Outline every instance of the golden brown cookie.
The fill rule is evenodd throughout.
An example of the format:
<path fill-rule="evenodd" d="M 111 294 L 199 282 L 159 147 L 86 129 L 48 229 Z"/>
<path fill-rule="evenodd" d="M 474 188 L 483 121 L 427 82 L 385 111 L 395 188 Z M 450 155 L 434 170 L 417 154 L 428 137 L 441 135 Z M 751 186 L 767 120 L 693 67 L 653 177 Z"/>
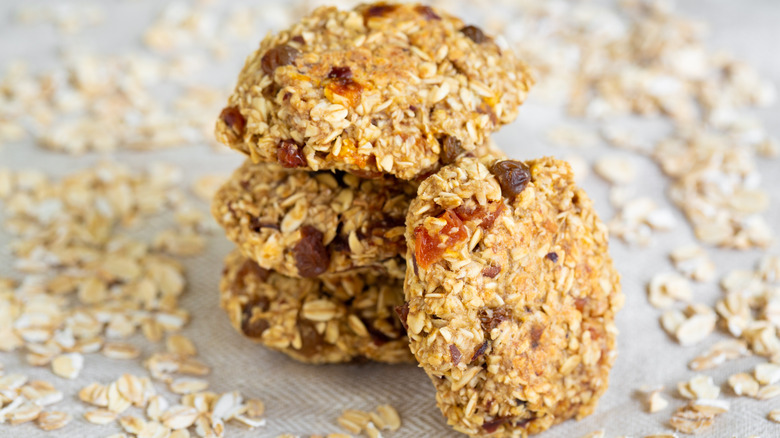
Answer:
<path fill-rule="evenodd" d="M 436 386 L 438 406 L 456 430 L 475 436 L 526 436 L 573 417 L 580 418 L 591 413 L 608 385 L 608 374 L 616 355 L 614 315 L 622 304 L 618 273 L 614 270 L 607 246 L 607 230 L 597 216 L 587 195 L 575 185 L 569 164 L 549 158 L 522 162 L 502 159 L 487 166 L 472 158 L 462 158 L 423 181 L 407 217 L 408 266 L 405 287 L 408 332 L 413 352 Z"/>
<path fill-rule="evenodd" d="M 264 267 L 292 277 L 317 277 L 325 275 L 340 275 L 355 269 L 368 268 L 399 278 L 404 277 L 406 244 L 404 237 L 404 221 L 410 200 L 415 196 L 417 185 L 390 177 L 364 179 L 342 172 L 310 172 L 294 169 L 286 169 L 275 163 L 252 164 L 248 159 L 217 192 L 212 204 L 212 213 L 220 225 L 224 228 L 229 239 L 236 243 L 242 252 Z"/>
<path fill-rule="evenodd" d="M 286 167 L 302 167 L 310 170 L 339 169 L 365 177 L 387 173 L 405 180 L 412 180 L 452 161 L 461 151 L 471 151 L 486 140 L 490 133 L 513 120 L 533 81 L 524 65 L 478 28 L 430 7 L 421 5 L 376 3 L 357 6 L 354 10 L 341 11 L 333 7 L 321 7 L 288 29 L 267 37 L 247 60 L 227 105 L 216 123 L 216 137 L 224 144 L 250 155 L 254 161 L 277 162 Z"/>
<path fill-rule="evenodd" d="M 234 328 L 251 339 L 300 361 L 310 363 L 332 363 L 366 359 L 389 363 L 413 362 L 405 332 L 395 312 L 395 307 L 403 303 L 402 281 L 373 275 L 356 273 L 341 278 L 319 279 L 292 278 L 264 269 L 235 251 L 227 256 L 221 284 L 221 304 L 228 314 Z"/>

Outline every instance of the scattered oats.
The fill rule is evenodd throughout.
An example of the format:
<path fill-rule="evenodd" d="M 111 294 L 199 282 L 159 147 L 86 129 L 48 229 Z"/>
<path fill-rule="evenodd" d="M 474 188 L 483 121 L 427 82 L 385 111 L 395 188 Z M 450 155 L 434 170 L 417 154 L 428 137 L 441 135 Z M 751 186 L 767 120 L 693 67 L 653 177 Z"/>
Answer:
<path fill-rule="evenodd" d="M 116 390 L 119 396 L 138 407 L 143 407 L 147 401 L 144 379 L 130 374 L 123 374 L 115 383 Z M 112 393 L 112 386 L 109 384 L 109 401 Z"/>
<path fill-rule="evenodd" d="M 705 399 L 701 398 L 693 401 L 688 405 L 698 412 L 713 416 L 727 412 L 729 409 L 729 404 L 726 400 Z"/>
<path fill-rule="evenodd" d="M 236 391 L 222 394 L 216 401 L 212 410 L 212 415 L 217 418 L 225 420 L 228 420 L 244 412 L 246 408 L 243 404 L 243 399 L 240 393 Z"/>
<path fill-rule="evenodd" d="M 605 434 L 605 430 L 601 429 L 603 430 L 594 431 L 582 436 L 582 438 L 604 438 Z"/>
<path fill-rule="evenodd" d="M 66 353 L 54 358 L 51 364 L 52 368 L 52 372 L 58 376 L 68 379 L 75 379 L 79 374 L 83 367 L 84 359 L 82 355 L 78 353 Z"/>
<path fill-rule="evenodd" d="M 686 319 L 680 323 L 675 330 L 674 334 L 680 344 L 684 346 L 692 345 L 701 341 L 711 334 L 714 330 L 717 319 L 715 312 L 707 306 L 699 304 L 694 305 L 690 305 L 686 308 L 685 315 Z"/>
<path fill-rule="evenodd" d="M 101 351 L 104 356 L 114 359 L 135 359 L 140 356 L 141 352 L 139 348 L 131 344 L 123 342 L 110 341 L 105 343 Z"/>
<path fill-rule="evenodd" d="M 697 411 L 688 405 L 677 409 L 670 420 L 670 424 L 676 431 L 685 433 L 694 434 L 698 433 L 711 426 L 714 418 L 714 416 L 706 413 Z"/>
<path fill-rule="evenodd" d="M 91 410 L 84 413 L 84 418 L 89 422 L 94 424 L 103 425 L 108 424 L 114 421 L 117 417 L 117 413 L 110 411 L 106 409 L 94 409 L 96 410 Z"/>
<path fill-rule="evenodd" d="M 760 400 L 766 400 L 771 399 L 780 395 L 780 385 L 769 385 L 760 388 L 757 393 L 755 397 Z"/>
<path fill-rule="evenodd" d="M 364 431 L 368 437 L 382 437 L 379 429 L 394 431 L 400 429 L 401 421 L 397 411 L 391 405 L 381 405 L 373 412 L 369 412 L 357 410 L 345 410 L 337 420 L 338 425 L 357 435 Z"/>
<path fill-rule="evenodd" d="M 195 421 L 198 415 L 198 412 L 195 408 L 186 406 L 176 405 L 164 412 L 161 418 L 162 424 L 167 427 L 174 430 L 185 429 L 191 426 Z"/>
<path fill-rule="evenodd" d="M 56 430 L 62 428 L 70 422 L 72 418 L 70 414 L 58 411 L 41 412 L 37 419 L 37 423 L 40 428 L 46 431 Z"/>
<path fill-rule="evenodd" d="M 660 391 L 653 391 L 650 395 L 648 399 L 648 411 L 651 413 L 655 413 L 660 411 L 664 409 L 668 406 L 669 402 L 661 395 Z"/>
<path fill-rule="evenodd" d="M 91 383 L 80 390 L 78 395 L 80 400 L 86 403 L 101 407 L 108 407 L 108 387 L 97 383 Z"/>
<path fill-rule="evenodd" d="M 203 391 L 208 388 L 208 382 L 205 380 L 193 378 L 179 378 L 174 380 L 170 383 L 169 388 L 171 391 L 177 394 L 188 394 Z"/>
<path fill-rule="evenodd" d="M 246 401 L 246 415 L 253 418 L 257 418 L 262 416 L 265 411 L 265 407 L 264 403 L 260 400 L 256 399 L 250 399 Z M 390 430 L 395 430 L 394 428 Z"/>
<path fill-rule="evenodd" d="M 776 423 L 780 423 L 780 409 L 774 409 L 768 413 L 768 419 Z"/>
<path fill-rule="evenodd" d="M 383 422 L 383 428 L 391 431 L 395 431 L 399 429 L 401 425 L 401 421 L 400 416 L 395 408 L 388 404 L 384 404 L 378 406 L 376 410 Z"/>
<path fill-rule="evenodd" d="M 746 396 L 755 397 L 759 390 L 759 384 L 749 373 L 738 373 L 729 377 L 728 382 L 734 393 L 739 396 Z"/>
<path fill-rule="evenodd" d="M 184 356 L 193 356 L 197 355 L 197 351 L 194 345 L 190 339 L 182 335 L 178 334 L 169 335 L 166 341 L 166 347 L 169 353 L 178 354 Z"/>
<path fill-rule="evenodd" d="M 694 244 L 688 244 L 677 248 L 670 253 L 670 257 L 676 269 L 693 280 L 703 282 L 710 282 L 715 278 L 716 272 L 716 267 L 704 249 L 698 245 Z"/>
<path fill-rule="evenodd" d="M 689 399 L 716 399 L 720 393 L 720 388 L 713 383 L 712 377 L 700 374 L 687 381 L 679 382 L 677 387 L 680 394 L 682 396 Z"/>
<path fill-rule="evenodd" d="M 261 419 L 253 418 L 242 415 L 238 415 L 233 418 L 237 421 L 250 428 L 251 429 L 264 426 L 266 425 L 266 419 Z"/>
<path fill-rule="evenodd" d="M 596 173 L 610 183 L 617 185 L 622 185 L 629 184 L 635 181 L 637 176 L 637 170 L 633 161 L 625 157 L 612 155 L 599 158 L 594 165 L 594 169 Z"/>
<path fill-rule="evenodd" d="M 661 308 L 669 307 L 677 301 L 690 302 L 692 299 L 692 289 L 690 283 L 683 277 L 674 273 L 659 273 L 652 278 L 648 286 L 648 297 L 650 302 L 654 307 Z"/>
<path fill-rule="evenodd" d="M 154 395 L 150 397 L 150 398 L 146 408 L 146 415 L 151 419 L 157 421 L 161 419 L 163 412 L 167 410 L 169 405 L 167 401 L 163 397 L 159 395 Z"/>
<path fill-rule="evenodd" d="M 42 411 L 42 407 L 34 403 L 26 401 L 19 406 L 9 412 L 8 416 L 12 425 L 16 425 L 36 420 Z"/>
<path fill-rule="evenodd" d="M 667 209 L 660 208 L 654 200 L 646 197 L 639 197 L 625 200 L 617 199 L 618 213 L 609 221 L 607 225 L 611 234 L 616 236 L 628 243 L 642 246 L 646 246 L 652 243 L 652 231 L 668 231 L 674 228 L 677 223 L 673 213 Z"/>
<path fill-rule="evenodd" d="M 756 366 L 754 372 L 755 377 L 758 382 L 764 385 L 772 384 L 777 383 L 780 379 L 780 365 L 773 364 L 769 363 L 763 363 Z"/>
<path fill-rule="evenodd" d="M 714 368 L 728 360 L 731 360 L 750 355 L 750 351 L 744 341 L 733 339 L 720 341 L 713 345 L 704 353 L 696 357 L 689 363 L 689 367 L 695 371 L 700 371 Z"/>
<path fill-rule="evenodd" d="M 120 418 L 119 419 L 120 426 L 128 433 L 137 435 L 141 434 L 146 426 L 146 421 L 141 418 L 137 416 L 128 415 Z"/>

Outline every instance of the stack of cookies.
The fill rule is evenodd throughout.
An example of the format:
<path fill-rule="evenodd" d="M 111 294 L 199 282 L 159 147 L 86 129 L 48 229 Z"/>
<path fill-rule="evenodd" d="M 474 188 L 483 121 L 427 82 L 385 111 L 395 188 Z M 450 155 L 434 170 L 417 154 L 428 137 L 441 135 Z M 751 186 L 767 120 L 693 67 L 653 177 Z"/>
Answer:
<path fill-rule="evenodd" d="M 386 362 L 419 362 L 436 386 L 438 405 L 455 429 L 474 436 L 518 436 L 543 430 L 556 422 L 589 414 L 606 388 L 608 373 L 615 356 L 614 314 L 621 305 L 620 283 L 607 251 L 607 233 L 584 192 L 576 187 L 568 164 L 549 158 L 522 162 L 508 159 L 490 143 L 490 134 L 515 118 L 532 82 L 524 65 L 478 28 L 427 6 L 379 3 L 344 11 L 322 7 L 285 31 L 267 37 L 245 63 L 234 92 L 216 124 L 217 139 L 249 157 L 215 196 L 212 213 L 238 248 L 226 259 L 221 288 L 222 304 L 235 328 L 246 336 L 301 361 L 316 363 L 344 362 L 362 358 Z"/>

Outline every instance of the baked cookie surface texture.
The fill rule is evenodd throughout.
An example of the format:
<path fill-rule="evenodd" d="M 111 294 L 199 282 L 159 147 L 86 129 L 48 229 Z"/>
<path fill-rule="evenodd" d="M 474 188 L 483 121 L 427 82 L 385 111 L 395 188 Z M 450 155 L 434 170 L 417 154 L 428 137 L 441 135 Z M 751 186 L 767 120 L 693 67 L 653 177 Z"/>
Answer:
<path fill-rule="evenodd" d="M 423 4 L 360 4 L 353 10 L 341 11 L 333 7 L 320 7 L 288 29 L 267 37 L 247 60 L 239 76 L 235 89 L 217 122 L 215 135 L 219 141 L 250 156 L 254 162 L 277 162 L 286 167 L 313 170 L 343 170 L 366 178 L 386 173 L 408 181 L 429 173 L 450 162 L 463 151 L 470 151 L 484 143 L 490 133 L 513 120 L 533 81 L 525 65 L 478 28 Z"/>

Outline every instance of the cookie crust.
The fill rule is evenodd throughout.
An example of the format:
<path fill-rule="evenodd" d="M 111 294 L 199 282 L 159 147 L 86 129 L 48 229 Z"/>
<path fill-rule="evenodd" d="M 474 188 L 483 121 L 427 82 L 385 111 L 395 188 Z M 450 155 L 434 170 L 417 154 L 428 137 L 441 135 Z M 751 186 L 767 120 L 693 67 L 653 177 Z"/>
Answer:
<path fill-rule="evenodd" d="M 437 170 L 454 147 L 469 151 L 484 142 L 490 133 L 513 120 L 533 81 L 527 67 L 480 30 L 440 11 L 423 5 L 375 3 L 359 5 L 353 10 L 341 11 L 333 7 L 319 8 L 290 28 L 265 38 L 243 66 L 235 89 L 217 122 L 215 132 L 219 141 L 250 156 L 253 161 L 278 162 L 311 170 L 340 169 L 365 177 L 387 173 L 407 181 Z"/>
<path fill-rule="evenodd" d="M 259 267 L 256 263 L 235 251 L 227 256 L 220 286 L 222 307 L 227 313 L 234 328 L 247 337 L 302 362 L 317 364 L 347 362 L 363 359 L 389 363 L 414 362 L 408 346 L 408 340 L 394 309 L 403 302 L 402 281 L 369 274 L 356 273 L 347 277 L 326 279 L 291 278 Z"/>
<path fill-rule="evenodd" d="M 618 276 L 607 251 L 607 229 L 598 218 L 587 195 L 575 185 L 569 164 L 548 157 L 514 165 L 527 170 L 527 181 L 491 173 L 502 166 L 486 166 L 471 158 L 464 158 L 423 181 L 407 217 L 408 266 L 404 289 L 408 307 L 407 323 L 412 351 L 435 385 L 438 405 L 454 429 L 475 436 L 526 436 L 573 417 L 581 418 L 591 413 L 608 385 L 608 374 L 616 355 L 614 315 L 623 303 Z"/>

